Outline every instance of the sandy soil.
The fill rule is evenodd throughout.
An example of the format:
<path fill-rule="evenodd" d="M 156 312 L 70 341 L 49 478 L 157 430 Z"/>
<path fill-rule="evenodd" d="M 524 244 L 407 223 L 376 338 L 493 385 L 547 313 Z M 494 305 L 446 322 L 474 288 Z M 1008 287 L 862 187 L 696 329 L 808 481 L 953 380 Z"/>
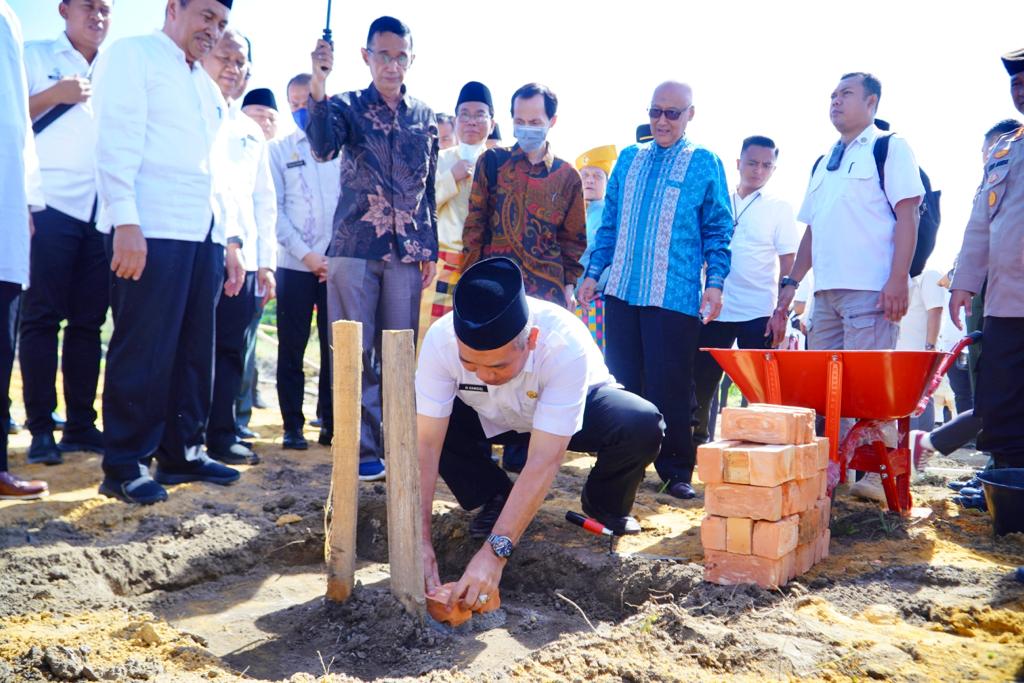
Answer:
<path fill-rule="evenodd" d="M 939 475 L 914 490 L 916 504 L 933 510 L 929 517 L 898 520 L 839 492 L 833 509 L 831 558 L 778 592 L 703 583 L 698 528 L 703 512 L 700 499 L 682 504 L 658 492 L 653 472 L 642 487 L 636 511 L 645 531 L 610 545 L 563 522 L 565 509 L 579 509 L 578 492 L 592 460 L 582 455 L 569 460 L 505 573 L 501 609 L 455 630 L 409 618 L 388 592 L 386 516 L 382 484 L 361 486 L 358 590 L 343 606 L 324 603 L 323 508 L 330 472 L 329 451 L 315 445 L 305 454 L 282 450 L 274 411 L 257 411 L 254 421 L 263 463 L 247 469 L 238 485 L 225 489 L 200 485 L 176 486 L 169 502 L 140 510 L 97 496 L 99 459 L 85 454 L 70 455 L 60 468 L 25 466 L 26 434 L 13 437 L 13 470 L 48 479 L 53 493 L 45 502 L 0 504 L 0 681 L 45 680 L 370 680 L 421 676 L 436 681 L 525 680 L 669 681 L 680 680 L 1013 680 L 1024 675 L 1024 585 L 1013 580 L 1013 570 L 1024 562 L 1024 539 L 1017 535 L 994 540 L 987 517 L 953 507 Z M 435 510 L 434 535 L 443 577 L 452 580 L 477 547 L 464 533 L 471 515 L 457 508 L 441 485 Z M 969 455 L 943 464 L 954 469 L 972 461 Z"/>

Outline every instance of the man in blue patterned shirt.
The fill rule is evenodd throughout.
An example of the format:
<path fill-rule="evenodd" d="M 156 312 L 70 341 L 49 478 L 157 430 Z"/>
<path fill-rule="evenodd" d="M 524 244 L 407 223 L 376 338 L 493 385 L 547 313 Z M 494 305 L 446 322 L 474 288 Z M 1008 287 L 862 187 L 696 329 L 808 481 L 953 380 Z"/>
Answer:
<path fill-rule="evenodd" d="M 321 161 L 341 157 L 341 197 L 334 218 L 334 230 L 328 249 L 327 299 L 330 319 L 361 321 L 363 328 L 362 426 L 361 431 L 360 478 L 366 480 L 383 479 L 379 358 L 382 329 L 418 329 L 420 291 L 434 281 L 437 256 L 435 177 L 438 154 L 438 133 L 434 114 L 428 106 L 406 94 L 404 78 L 414 59 L 410 28 L 393 17 L 380 17 L 371 24 L 362 56 L 374 79 L 367 89 L 326 97 L 326 79 L 333 66 L 333 47 L 321 39 L 312 55 L 311 95 L 307 133 L 313 155 Z"/>
<path fill-rule="evenodd" d="M 579 297 L 585 303 L 592 301 L 598 278 L 610 267 L 605 293 L 607 362 L 612 373 L 626 388 L 654 403 L 662 413 L 668 429 L 655 467 L 670 494 L 683 500 L 696 496 L 690 483 L 696 454 L 692 443 L 693 364 L 701 323 L 713 321 L 720 313 L 722 288 L 730 267 L 729 243 L 734 229 L 723 163 L 715 154 L 685 138 L 686 126 L 695 114 L 689 85 L 668 81 L 655 89 L 649 112 L 654 141 L 629 147 L 621 154 L 609 180 L 604 213 Z"/>

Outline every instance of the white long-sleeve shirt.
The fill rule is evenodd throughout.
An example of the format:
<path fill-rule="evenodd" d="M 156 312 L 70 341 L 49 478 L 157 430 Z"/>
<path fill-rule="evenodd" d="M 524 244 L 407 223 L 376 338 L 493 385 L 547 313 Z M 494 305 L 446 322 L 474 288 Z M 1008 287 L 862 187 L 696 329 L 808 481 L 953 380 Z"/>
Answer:
<path fill-rule="evenodd" d="M 28 94 L 24 63 L 23 40 L 20 21 L 5 0 L 0 0 L 0 224 L 0 281 L 26 285 L 29 280 L 29 212 L 42 210 L 45 204 L 41 178 L 28 110 Z"/>
<path fill-rule="evenodd" d="M 247 270 L 251 272 L 263 268 L 275 268 L 277 255 L 276 228 L 278 203 L 269 163 L 268 145 L 258 124 L 233 106 L 218 134 L 214 157 L 214 182 L 215 192 L 222 207 L 220 218 L 225 221 L 224 232 L 229 235 L 238 233 L 243 239 L 242 255 Z"/>
<path fill-rule="evenodd" d="M 277 193 L 277 242 L 282 247 L 278 252 L 278 266 L 287 269 L 309 272 L 301 258 L 310 252 L 325 255 L 333 230 L 333 219 L 340 197 L 340 159 L 318 163 L 312 156 L 309 142 L 304 131 L 298 130 L 286 137 L 270 142 L 270 163 L 273 180 Z"/>
<path fill-rule="evenodd" d="M 42 174 L 43 187 L 47 206 L 81 221 L 88 221 L 92 215 L 96 194 L 95 159 L 96 135 L 93 103 L 91 99 L 83 103 L 76 104 L 39 134 L 36 143 Z M 61 33 L 56 39 L 27 42 L 25 46 L 25 65 L 29 95 L 33 96 L 50 89 L 63 78 L 71 76 L 86 77 L 90 75 L 90 63 L 73 47 L 65 32 Z"/>
<path fill-rule="evenodd" d="M 161 30 L 151 34 L 123 39 L 110 46 L 99 58 L 95 71 L 96 88 L 94 97 L 98 132 L 97 165 L 100 208 L 96 227 L 104 233 L 119 225 L 140 225 L 144 237 L 203 242 L 214 223 L 213 242 L 225 244 L 224 219 L 213 220 L 220 203 L 214 201 L 212 177 L 212 152 L 217 133 L 228 108 L 218 88 L 199 63 L 188 66 L 184 52 Z"/>

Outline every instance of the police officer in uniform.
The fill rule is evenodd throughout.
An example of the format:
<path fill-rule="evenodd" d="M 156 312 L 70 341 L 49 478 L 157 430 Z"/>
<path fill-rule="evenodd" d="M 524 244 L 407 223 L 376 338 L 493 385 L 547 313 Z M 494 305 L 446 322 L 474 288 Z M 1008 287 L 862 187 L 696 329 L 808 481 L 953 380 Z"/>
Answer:
<path fill-rule="evenodd" d="M 480 509 L 470 525 L 471 538 L 487 539 L 467 567 L 451 598 L 471 605 L 497 588 L 505 563 L 549 491 L 567 450 L 597 453 L 597 460 L 581 494 L 583 511 L 619 535 L 639 532 L 640 526 L 630 512 L 645 469 L 659 453 L 664 430 L 663 419 L 653 404 L 621 388 L 608 370 L 601 353 L 586 327 L 561 305 L 526 297 L 521 271 L 511 259 L 501 257 L 482 260 L 464 272 L 454 292 L 453 309 L 430 328 L 422 344 L 416 376 L 418 447 L 421 469 L 425 586 L 429 593 L 440 583 L 430 533 L 433 494 L 438 473 L 465 510 Z M 514 484 L 490 457 L 490 445 L 529 445 L 526 465 Z"/>
<path fill-rule="evenodd" d="M 984 325 L 984 353 L 979 363 L 974 414 L 982 420 L 982 430 L 977 440 L 978 449 L 992 453 L 995 467 L 1024 467 L 1024 306 L 1024 131 L 1022 127 L 998 139 L 986 161 L 983 183 L 976 197 L 964 238 L 952 286 L 950 313 L 954 322 L 961 328 L 960 309 L 971 315 L 971 298 L 980 291 L 987 278 Z M 1010 77 L 1011 96 L 1017 110 L 1024 114 L 1024 48 L 1003 56 L 1002 61 Z"/>

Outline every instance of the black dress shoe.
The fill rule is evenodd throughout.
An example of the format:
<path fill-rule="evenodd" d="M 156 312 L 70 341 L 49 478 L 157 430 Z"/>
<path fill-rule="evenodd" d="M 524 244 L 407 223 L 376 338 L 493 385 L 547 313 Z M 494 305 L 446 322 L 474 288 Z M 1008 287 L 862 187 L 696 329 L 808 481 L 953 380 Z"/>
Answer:
<path fill-rule="evenodd" d="M 477 512 L 469 526 L 469 534 L 472 539 L 485 539 L 490 535 L 494 525 L 500 515 L 507 498 L 507 494 L 499 494 L 494 497 L 483 505 L 481 509 Z"/>
<path fill-rule="evenodd" d="M 210 457 L 220 462 L 233 465 L 254 465 L 260 462 L 259 456 L 250 449 L 241 443 L 237 442 L 224 449 L 214 449 L 208 448 L 207 453 Z"/>
<path fill-rule="evenodd" d="M 87 429 L 70 432 L 66 430 L 62 433 L 62 437 L 58 445 L 61 452 L 91 452 L 100 454 L 104 454 L 104 445 L 103 434 L 94 425 Z"/>
<path fill-rule="evenodd" d="M 667 492 L 673 497 L 686 500 L 695 498 L 697 494 L 689 482 L 677 481 L 668 486 Z"/>
<path fill-rule="evenodd" d="M 27 456 L 27 462 L 31 464 L 60 465 L 63 461 L 61 453 L 51 433 L 45 432 L 37 435 L 33 435 L 30 447 Z"/>
<path fill-rule="evenodd" d="M 282 442 L 283 449 L 304 450 L 308 450 L 308 442 L 302 434 L 301 430 L 287 430 L 284 434 Z"/>
<path fill-rule="evenodd" d="M 321 445 L 329 447 L 332 445 L 332 435 L 329 431 L 325 429 L 321 429 L 319 433 L 318 442 Z"/>
<path fill-rule="evenodd" d="M 240 476 L 239 471 L 211 459 L 206 455 L 202 453 L 199 459 L 189 462 L 186 469 L 169 471 L 165 469 L 158 463 L 153 479 L 158 483 L 165 486 L 193 482 L 206 482 L 224 486 L 230 485 L 236 482 Z"/>
<path fill-rule="evenodd" d="M 247 425 L 236 425 L 236 436 L 241 439 L 252 439 L 259 438 L 259 434 L 250 429 Z"/>
<path fill-rule="evenodd" d="M 617 536 L 640 533 L 641 529 L 639 522 L 635 517 L 629 515 L 621 516 L 611 514 L 601 511 L 592 504 L 587 494 L 585 485 L 581 495 L 581 503 L 583 511 L 586 515 L 596 520 L 612 531 Z"/>
<path fill-rule="evenodd" d="M 310 427 L 319 428 L 323 427 L 323 423 L 321 419 L 319 418 L 315 418 L 309 422 Z"/>

